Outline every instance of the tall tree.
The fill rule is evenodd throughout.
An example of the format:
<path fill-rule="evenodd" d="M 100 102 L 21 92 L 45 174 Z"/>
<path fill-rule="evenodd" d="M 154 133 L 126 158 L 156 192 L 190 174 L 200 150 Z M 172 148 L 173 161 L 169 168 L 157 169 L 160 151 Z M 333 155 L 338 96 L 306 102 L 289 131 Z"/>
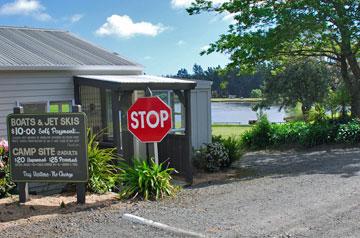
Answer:
<path fill-rule="evenodd" d="M 195 79 L 203 79 L 205 75 L 204 72 L 204 71 L 201 65 L 195 64 L 194 63 L 193 70 L 194 74 L 193 75 Z"/>
<path fill-rule="evenodd" d="M 360 117 L 360 67 L 359 63 L 360 55 L 360 0 L 298 0 L 294 1 L 288 0 L 230 0 L 222 4 L 213 5 L 211 0 L 196 0 L 187 11 L 191 14 L 197 14 L 203 11 L 211 11 L 223 14 L 231 14 L 234 18 L 234 23 L 229 26 L 229 31 L 221 36 L 207 51 L 202 53 L 222 52 L 229 53 L 231 61 L 228 68 L 238 68 L 248 71 L 254 69 L 259 62 L 266 62 L 274 67 L 287 60 L 291 57 L 320 57 L 332 64 L 336 64 L 341 68 L 343 80 L 351 96 L 351 108 L 353 116 Z"/>
<path fill-rule="evenodd" d="M 290 62 L 284 71 L 275 76 L 269 76 L 265 81 L 263 89 L 265 101 L 260 103 L 270 106 L 268 105 L 278 104 L 282 107 L 295 107 L 297 103 L 301 102 L 301 108 L 305 119 L 306 119 L 310 110 L 315 103 L 322 103 L 327 96 L 330 89 L 330 75 L 328 67 L 322 62 L 309 59 L 298 61 Z"/>
<path fill-rule="evenodd" d="M 182 69 L 178 70 L 176 77 L 178 78 L 182 78 L 187 79 L 185 78 L 190 78 L 190 74 L 188 72 L 185 68 L 180 68 Z"/>

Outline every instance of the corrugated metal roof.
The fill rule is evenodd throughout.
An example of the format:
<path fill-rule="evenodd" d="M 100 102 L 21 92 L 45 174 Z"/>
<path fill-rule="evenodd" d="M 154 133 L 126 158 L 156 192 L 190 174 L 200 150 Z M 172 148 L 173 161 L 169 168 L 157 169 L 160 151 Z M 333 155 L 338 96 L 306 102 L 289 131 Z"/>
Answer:
<path fill-rule="evenodd" d="M 15 27 L 0 27 L 0 69 L 4 69 L 8 70 L 15 69 L 48 69 L 52 70 L 61 69 L 72 69 L 91 68 L 93 65 L 96 69 L 109 67 L 113 70 L 118 68 L 135 69 L 143 69 L 141 66 L 115 54 L 107 51 L 101 48 L 81 39 L 66 31 L 42 29 L 25 28 Z"/>

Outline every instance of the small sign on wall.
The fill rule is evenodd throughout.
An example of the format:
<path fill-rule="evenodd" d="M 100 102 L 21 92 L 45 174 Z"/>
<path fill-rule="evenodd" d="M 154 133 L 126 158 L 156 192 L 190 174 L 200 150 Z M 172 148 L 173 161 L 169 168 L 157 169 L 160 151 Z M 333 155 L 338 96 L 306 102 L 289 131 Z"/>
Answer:
<path fill-rule="evenodd" d="M 88 170 L 86 128 L 86 117 L 84 113 L 48 113 L 46 114 L 10 114 L 7 119 L 8 134 L 9 140 L 10 168 L 12 179 L 16 182 L 88 182 Z"/>

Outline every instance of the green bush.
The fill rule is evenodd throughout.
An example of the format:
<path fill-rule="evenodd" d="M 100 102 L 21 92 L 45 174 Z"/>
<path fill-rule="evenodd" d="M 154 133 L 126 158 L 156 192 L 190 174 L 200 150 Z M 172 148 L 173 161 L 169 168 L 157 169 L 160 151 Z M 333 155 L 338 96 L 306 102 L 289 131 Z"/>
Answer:
<path fill-rule="evenodd" d="M 222 168 L 230 167 L 231 163 L 227 150 L 222 143 L 218 142 L 213 142 L 215 143 L 210 143 L 205 145 L 205 147 L 203 147 L 195 152 L 194 163 L 195 167 L 211 172 L 219 171 Z"/>
<path fill-rule="evenodd" d="M 173 168 L 164 168 L 164 164 L 162 163 L 158 165 L 151 160 L 150 164 L 145 161 L 141 161 L 136 159 L 133 161 L 133 165 L 129 165 L 125 163 L 122 163 L 119 178 L 119 183 L 123 186 L 119 194 L 120 198 L 124 199 L 135 198 L 141 198 L 147 200 L 156 200 L 167 196 L 171 196 L 175 194 L 177 187 L 173 186 L 170 182 L 172 178 L 171 173 L 175 171 Z"/>
<path fill-rule="evenodd" d="M 300 122 L 292 122 L 280 124 L 270 124 L 264 117 L 263 119 L 255 125 L 253 129 L 243 134 L 242 139 L 242 146 L 246 149 L 253 149 L 280 148 L 283 146 L 299 146 L 310 147 L 338 142 L 339 143 L 354 143 L 360 140 L 360 121 L 354 121 L 344 124 L 340 124 L 340 121 L 330 120 L 321 120 L 312 123 Z"/>
<path fill-rule="evenodd" d="M 230 137 L 224 138 L 220 135 L 221 136 L 213 136 L 212 139 L 213 144 L 215 142 L 221 143 L 225 148 L 227 150 L 230 161 L 229 167 L 234 161 L 235 161 L 241 158 L 243 152 L 240 139 L 239 137 Z"/>
<path fill-rule="evenodd" d="M 255 149 L 259 149 L 266 148 L 271 145 L 271 141 L 272 129 L 271 124 L 268 120 L 266 116 L 262 116 L 252 129 L 248 131 L 244 132 L 241 138 L 241 144 L 246 148 Z"/>
<path fill-rule="evenodd" d="M 338 131 L 336 138 L 336 141 L 340 143 L 354 144 L 360 142 L 360 121 L 355 119 L 345 124 L 340 125 Z"/>
<path fill-rule="evenodd" d="M 269 145 L 276 146 L 280 146 L 286 144 L 297 144 L 304 137 L 307 130 L 307 124 L 304 122 L 288 122 L 290 123 L 276 124 L 271 125 L 272 129 L 270 130 L 272 131 Z"/>
<path fill-rule="evenodd" d="M 8 153 L 8 144 L 6 140 L 2 139 L 0 141 L 0 198 L 6 197 L 10 195 L 13 191 L 14 190 L 16 185 L 15 184 L 12 180 L 10 176 L 9 160 Z"/>
<path fill-rule="evenodd" d="M 100 134 L 94 135 L 88 130 L 88 151 L 89 173 L 88 190 L 92 192 L 102 194 L 111 191 L 115 186 L 118 177 L 117 170 L 117 166 L 113 163 L 120 158 L 116 157 L 115 148 L 100 148 L 99 144 L 96 140 Z"/>
<path fill-rule="evenodd" d="M 312 123 L 307 124 L 307 127 L 305 131 L 304 129 L 304 136 L 299 138 L 299 144 L 304 146 L 307 147 L 311 147 L 325 144 L 329 144 L 335 142 L 335 138 L 337 133 L 338 125 L 337 123 L 331 123 L 327 121 L 322 122 Z"/>

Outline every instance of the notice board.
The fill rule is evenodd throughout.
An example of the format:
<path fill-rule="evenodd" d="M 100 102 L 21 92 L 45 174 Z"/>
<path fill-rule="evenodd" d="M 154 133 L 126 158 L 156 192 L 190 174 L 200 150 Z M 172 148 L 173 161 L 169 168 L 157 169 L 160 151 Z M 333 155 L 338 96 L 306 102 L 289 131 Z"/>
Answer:
<path fill-rule="evenodd" d="M 10 160 L 10 168 L 12 179 L 16 182 L 86 182 L 88 178 L 87 141 L 86 135 L 87 121 L 84 113 L 47 113 L 45 114 L 10 114 L 7 118 Z"/>

